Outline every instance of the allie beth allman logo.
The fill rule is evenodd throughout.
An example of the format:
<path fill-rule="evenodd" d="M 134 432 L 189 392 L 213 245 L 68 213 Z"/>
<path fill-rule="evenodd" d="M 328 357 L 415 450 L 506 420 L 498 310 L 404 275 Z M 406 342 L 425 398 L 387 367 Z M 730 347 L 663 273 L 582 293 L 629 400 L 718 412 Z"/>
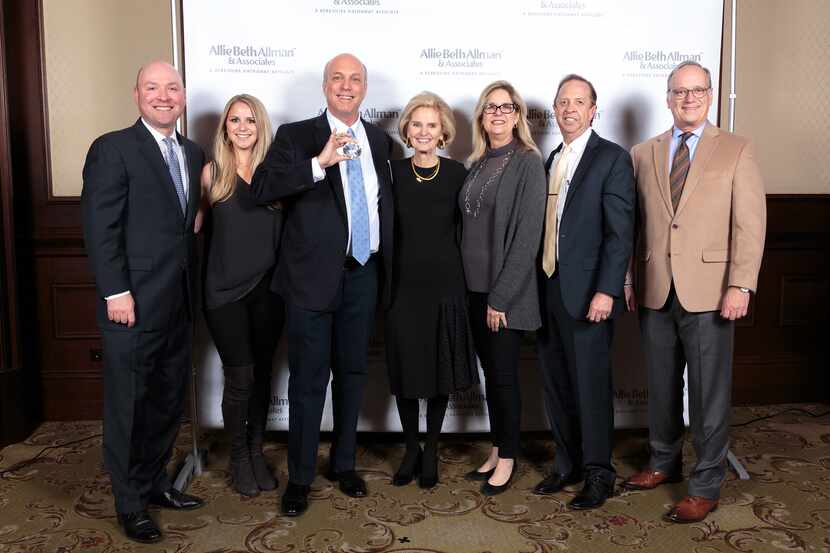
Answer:
<path fill-rule="evenodd" d="M 396 123 L 402 111 L 398 108 L 380 109 L 370 106 L 368 107 L 363 107 L 359 110 L 359 114 L 362 119 L 368 122 L 385 128 L 389 122 Z M 322 107 L 318 109 L 318 115 L 322 115 L 326 109 Z"/>
<path fill-rule="evenodd" d="M 239 72 L 254 71 L 271 72 L 268 70 L 275 70 L 275 72 L 285 72 L 283 66 L 285 61 L 296 57 L 296 48 L 278 48 L 270 46 L 215 44 L 209 48 L 209 57 L 218 58 L 223 67 L 210 71 L 223 72 Z"/>
<path fill-rule="evenodd" d="M 640 70 L 670 70 L 679 63 L 683 61 L 692 61 L 701 62 L 702 58 L 702 53 L 692 53 L 682 52 L 678 50 L 668 51 L 658 49 L 656 50 L 631 50 L 624 53 L 623 57 L 623 61 L 632 64 L 636 64 Z"/>
<path fill-rule="evenodd" d="M 420 51 L 420 59 L 435 61 L 438 67 L 445 68 L 482 68 L 485 62 L 495 60 L 501 60 L 503 56 L 503 52 L 499 50 L 488 51 L 477 48 L 464 49 L 464 48 L 426 48 Z"/>

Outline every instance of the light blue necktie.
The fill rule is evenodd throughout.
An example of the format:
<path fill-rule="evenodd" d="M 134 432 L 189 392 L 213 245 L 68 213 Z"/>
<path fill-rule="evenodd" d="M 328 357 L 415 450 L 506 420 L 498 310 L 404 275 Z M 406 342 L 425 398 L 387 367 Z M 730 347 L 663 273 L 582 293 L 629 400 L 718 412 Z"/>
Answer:
<path fill-rule="evenodd" d="M 349 205 L 351 217 L 351 241 L 352 257 L 362 265 L 366 263 L 370 256 L 369 217 L 360 158 L 347 160 L 347 174 L 350 197 Z M 354 132 L 349 128 L 348 133 L 354 139 Z"/>
<path fill-rule="evenodd" d="M 174 138 L 168 137 L 163 139 L 167 148 L 167 162 L 170 175 L 174 184 L 175 188 L 183 214 L 186 214 L 186 198 L 180 168 L 178 156 L 174 147 Z"/>

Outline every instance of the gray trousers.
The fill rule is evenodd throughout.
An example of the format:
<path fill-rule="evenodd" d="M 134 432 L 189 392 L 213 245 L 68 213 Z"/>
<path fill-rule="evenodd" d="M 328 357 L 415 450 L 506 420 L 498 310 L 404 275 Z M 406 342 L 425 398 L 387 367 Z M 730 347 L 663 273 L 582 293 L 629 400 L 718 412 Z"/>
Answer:
<path fill-rule="evenodd" d="M 734 322 L 722 319 L 718 311 L 694 313 L 685 311 L 672 288 L 665 306 L 658 310 L 639 307 L 639 320 L 648 373 L 649 399 L 649 436 L 651 452 L 650 466 L 652 470 L 673 474 L 682 472 L 682 451 L 684 428 L 682 412 L 683 404 L 683 370 L 688 364 L 689 417 L 697 463 L 689 475 L 688 494 L 711 499 L 719 499 L 721 483 L 725 480 L 731 409 L 733 343 L 734 339 Z"/>

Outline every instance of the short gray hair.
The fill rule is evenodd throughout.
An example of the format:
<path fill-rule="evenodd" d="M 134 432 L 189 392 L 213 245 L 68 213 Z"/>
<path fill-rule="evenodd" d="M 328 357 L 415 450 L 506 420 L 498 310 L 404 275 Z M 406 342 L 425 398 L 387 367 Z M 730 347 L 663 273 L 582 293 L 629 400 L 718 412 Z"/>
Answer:
<path fill-rule="evenodd" d="M 667 81 L 667 91 L 671 90 L 671 81 L 676 72 L 685 67 L 691 66 L 696 67 L 700 69 L 705 73 L 707 84 L 707 88 L 712 88 L 712 82 L 710 70 L 699 63 L 695 61 L 689 60 L 685 60 L 676 65 L 672 70 L 668 76 Z"/>

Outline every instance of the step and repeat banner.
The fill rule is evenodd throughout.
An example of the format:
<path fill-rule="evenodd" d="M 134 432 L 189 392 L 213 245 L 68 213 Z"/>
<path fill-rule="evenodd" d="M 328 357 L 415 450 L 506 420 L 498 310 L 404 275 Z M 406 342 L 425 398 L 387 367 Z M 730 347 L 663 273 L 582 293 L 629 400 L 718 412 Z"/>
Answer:
<path fill-rule="evenodd" d="M 226 100 L 237 93 L 251 93 L 263 101 L 275 125 L 316 116 L 325 108 L 321 77 L 325 63 L 340 52 L 354 53 L 368 69 L 368 91 L 360 112 L 363 118 L 384 128 L 400 144 L 399 155 L 408 155 L 397 134 L 397 120 L 409 98 L 426 89 L 441 95 L 454 110 L 459 133 L 446 155 L 463 161 L 470 151 L 471 117 L 480 91 L 493 80 L 505 79 L 513 83 L 527 102 L 535 140 L 545 156 L 562 141 L 551 108 L 558 82 L 567 73 L 578 73 L 592 81 L 598 92 L 598 111 L 593 127 L 599 134 L 627 148 L 670 127 L 672 119 L 666 105 L 666 79 L 671 68 L 683 60 L 694 60 L 711 69 L 716 84 L 720 69 L 723 0 L 700 0 L 692 4 L 682 0 L 515 0 L 509 4 L 496 1 L 313 0 L 293 1 L 247 0 L 183 0 L 183 18 L 188 134 L 208 151 Z M 614 353 L 616 423 L 620 428 L 646 425 L 647 384 L 635 316 L 627 314 L 616 323 Z M 359 429 L 367 431 L 396 431 L 401 429 L 387 381 L 381 334 L 370 349 L 370 374 Z M 198 330 L 196 355 L 200 422 L 209 428 L 222 426 L 220 406 L 223 383 L 221 362 L 203 324 Z M 528 335 L 522 358 L 523 429 L 546 429 L 542 392 L 532 335 Z M 444 427 L 447 432 L 476 432 L 488 430 L 483 386 L 452 396 Z M 286 346 L 284 340 L 275 358 L 270 429 L 287 429 L 288 419 Z M 331 429 L 331 411 L 327 408 L 323 420 L 324 429 Z M 718 106 L 714 103 L 709 120 L 717 121 Z"/>

